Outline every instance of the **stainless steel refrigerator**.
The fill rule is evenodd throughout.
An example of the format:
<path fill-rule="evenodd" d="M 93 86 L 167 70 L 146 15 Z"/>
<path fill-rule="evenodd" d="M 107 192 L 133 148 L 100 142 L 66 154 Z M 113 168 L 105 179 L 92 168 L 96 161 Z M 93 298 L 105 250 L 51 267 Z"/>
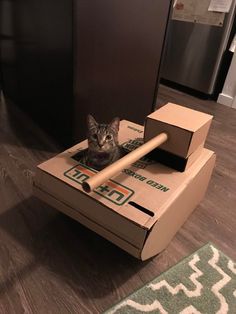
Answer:
<path fill-rule="evenodd" d="M 209 95 L 214 95 L 219 79 L 219 74 L 222 68 L 226 51 L 234 20 L 235 12 L 235 0 L 233 0 L 231 7 L 230 12 L 226 14 L 224 22 L 222 27 L 175 20 L 171 20 L 169 26 L 165 56 L 162 69 L 161 76 L 167 83 L 176 83 L 183 86 L 200 92 Z"/>

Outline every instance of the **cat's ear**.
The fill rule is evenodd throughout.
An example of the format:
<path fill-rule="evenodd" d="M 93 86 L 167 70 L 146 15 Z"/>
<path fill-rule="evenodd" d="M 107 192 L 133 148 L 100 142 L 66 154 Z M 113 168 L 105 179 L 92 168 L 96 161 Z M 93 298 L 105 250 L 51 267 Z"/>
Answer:
<path fill-rule="evenodd" d="M 97 128 L 98 123 L 96 121 L 92 115 L 90 113 L 87 117 L 87 125 L 89 130 L 91 130 Z"/>
<path fill-rule="evenodd" d="M 109 125 L 110 129 L 111 128 L 116 132 L 118 132 L 119 131 L 120 119 L 117 117 L 113 119 Z"/>

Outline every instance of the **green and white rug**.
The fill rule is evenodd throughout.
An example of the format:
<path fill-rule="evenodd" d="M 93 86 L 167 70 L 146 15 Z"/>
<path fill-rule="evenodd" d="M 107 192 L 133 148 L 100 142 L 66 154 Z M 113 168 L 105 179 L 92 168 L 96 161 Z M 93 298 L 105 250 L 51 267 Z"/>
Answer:
<path fill-rule="evenodd" d="M 215 247 L 211 244 L 207 244 L 191 255 L 143 287 L 139 290 L 135 292 L 104 313 L 109 314 L 149 313 L 172 314 L 178 313 L 185 314 L 197 314 L 201 313 L 210 314 L 214 313 L 221 314 L 229 313 L 230 314 L 236 314 L 236 264 Z"/>

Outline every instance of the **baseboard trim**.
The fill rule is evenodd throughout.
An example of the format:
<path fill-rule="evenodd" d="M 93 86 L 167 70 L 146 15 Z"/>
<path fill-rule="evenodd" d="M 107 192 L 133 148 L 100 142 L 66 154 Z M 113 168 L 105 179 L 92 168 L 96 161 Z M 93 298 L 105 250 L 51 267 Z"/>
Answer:
<path fill-rule="evenodd" d="M 233 97 L 222 93 L 220 94 L 219 95 L 217 102 L 223 105 L 230 107 L 232 107 L 232 106 L 234 99 Z"/>

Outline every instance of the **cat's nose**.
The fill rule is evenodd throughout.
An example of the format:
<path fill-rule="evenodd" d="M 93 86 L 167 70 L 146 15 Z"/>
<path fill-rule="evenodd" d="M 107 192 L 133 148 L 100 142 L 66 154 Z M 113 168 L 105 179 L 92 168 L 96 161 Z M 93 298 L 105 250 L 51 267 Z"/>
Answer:
<path fill-rule="evenodd" d="M 98 143 L 100 148 L 102 148 L 104 145 L 104 141 L 99 141 L 99 143 Z"/>

